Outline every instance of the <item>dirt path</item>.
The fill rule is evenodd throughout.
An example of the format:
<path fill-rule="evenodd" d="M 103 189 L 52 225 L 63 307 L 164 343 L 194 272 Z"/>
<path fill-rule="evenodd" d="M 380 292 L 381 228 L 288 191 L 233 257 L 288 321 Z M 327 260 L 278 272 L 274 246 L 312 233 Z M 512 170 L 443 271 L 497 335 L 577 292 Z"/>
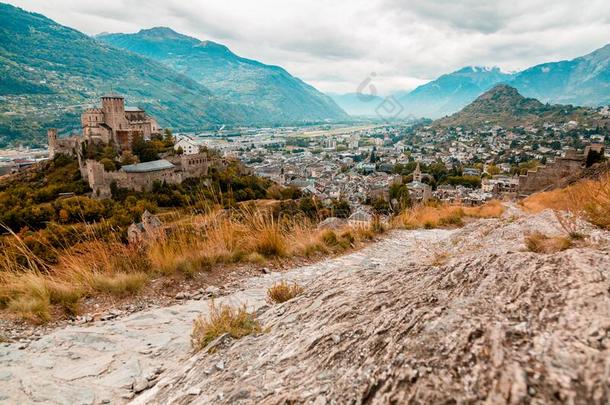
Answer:
<path fill-rule="evenodd" d="M 207 314 L 209 301 L 188 301 L 183 304 L 143 311 L 126 317 L 79 326 L 69 326 L 56 331 L 26 346 L 20 343 L 0 344 L 0 403 L 29 403 L 36 402 L 70 404 L 123 403 L 152 388 L 169 371 L 177 368 L 190 357 L 189 337 L 193 320 L 198 314 Z M 332 272 L 361 271 L 368 269 L 391 269 L 409 262 L 420 262 L 430 256 L 429 246 L 445 242 L 456 231 L 438 230 L 422 231 L 394 231 L 386 238 L 355 253 L 281 273 L 275 273 L 247 280 L 241 290 L 217 299 L 217 303 L 246 304 L 252 309 L 259 310 L 264 307 L 267 288 L 280 279 L 306 285 L 321 276 Z"/>

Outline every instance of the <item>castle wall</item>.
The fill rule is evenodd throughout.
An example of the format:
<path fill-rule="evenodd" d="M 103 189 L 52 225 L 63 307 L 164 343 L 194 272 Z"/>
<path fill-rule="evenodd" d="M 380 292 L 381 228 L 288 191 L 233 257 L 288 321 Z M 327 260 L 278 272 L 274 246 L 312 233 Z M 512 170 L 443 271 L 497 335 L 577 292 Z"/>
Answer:
<path fill-rule="evenodd" d="M 527 175 L 521 175 L 519 178 L 519 195 L 526 196 L 539 191 L 556 187 L 560 185 L 561 180 L 569 176 L 576 175 L 581 172 L 584 168 L 585 157 L 568 151 L 565 157 L 561 157 L 546 166 L 542 166 L 532 171 L 528 171 Z"/>

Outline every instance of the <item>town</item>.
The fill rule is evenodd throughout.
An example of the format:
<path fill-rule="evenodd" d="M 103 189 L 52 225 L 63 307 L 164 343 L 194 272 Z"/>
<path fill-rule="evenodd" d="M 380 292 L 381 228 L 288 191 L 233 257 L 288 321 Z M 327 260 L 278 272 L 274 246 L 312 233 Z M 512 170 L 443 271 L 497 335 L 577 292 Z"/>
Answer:
<path fill-rule="evenodd" d="M 479 205 L 491 199 L 514 199 L 558 184 L 563 179 L 579 172 L 602 158 L 609 142 L 608 129 L 579 127 L 577 121 L 561 125 L 546 123 L 541 127 L 532 126 L 507 129 L 499 126 L 485 126 L 472 130 L 460 128 L 438 128 L 423 120 L 397 124 L 342 126 L 321 125 L 303 128 L 298 127 L 221 129 L 202 133 L 178 133 L 173 138 L 173 153 L 166 159 L 123 166 L 118 172 L 106 171 L 100 162 L 84 159 L 78 146 L 83 142 L 111 144 L 119 151 L 129 150 L 136 134 L 147 140 L 162 131 L 155 120 L 138 107 L 125 107 L 123 97 L 119 95 L 102 96 L 102 107 L 86 109 L 81 116 L 83 134 L 59 138 L 55 129 L 48 130 L 49 149 L 28 151 L 3 157 L 1 167 L 5 173 L 23 170 L 36 162 L 59 153 L 78 155 L 83 178 L 87 179 L 95 198 L 109 198 L 112 185 L 139 190 L 150 189 L 155 181 L 177 184 L 187 178 L 206 174 L 210 163 L 206 154 L 199 149 L 214 150 L 224 159 L 237 159 L 259 176 L 268 178 L 281 185 L 295 187 L 327 204 L 337 200 L 348 201 L 352 211 L 370 212 L 371 208 L 382 214 L 400 211 L 406 204 L 431 200 L 466 205 Z M 607 106 L 596 111 L 601 117 L 608 117 L 609 112 Z"/>

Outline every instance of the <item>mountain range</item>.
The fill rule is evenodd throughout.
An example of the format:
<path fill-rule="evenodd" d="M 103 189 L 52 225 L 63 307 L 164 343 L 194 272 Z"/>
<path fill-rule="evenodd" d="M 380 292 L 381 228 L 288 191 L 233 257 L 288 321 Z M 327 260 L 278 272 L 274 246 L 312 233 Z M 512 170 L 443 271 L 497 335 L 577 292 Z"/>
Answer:
<path fill-rule="evenodd" d="M 434 127 L 457 127 L 472 128 L 497 125 L 506 128 L 510 128 L 519 126 L 540 125 L 546 122 L 558 125 L 574 121 L 584 126 L 593 127 L 602 124 L 603 118 L 594 110 L 588 107 L 581 107 L 570 105 L 553 104 L 543 103 L 536 99 L 522 96 L 517 89 L 505 84 L 497 84 L 458 112 L 446 117 L 441 118 L 433 122 Z"/>
<path fill-rule="evenodd" d="M 158 119 L 161 125 L 180 130 L 193 130 L 210 128 L 216 125 L 271 125 L 296 124 L 344 119 L 347 115 L 326 96 L 280 68 L 240 58 L 221 45 L 196 41 L 167 29 L 144 30 L 140 37 L 155 37 L 161 49 L 177 46 L 176 41 L 189 45 L 193 48 L 190 68 L 180 68 L 179 63 L 151 55 L 145 56 L 113 46 L 55 22 L 40 14 L 29 12 L 0 2 L 0 147 L 17 142 L 42 145 L 46 139 L 45 127 L 58 127 L 61 133 L 80 130 L 80 112 L 87 106 L 98 103 L 100 95 L 112 91 L 126 95 L 126 102 L 143 108 Z M 227 72 L 226 90 L 220 89 L 223 85 L 207 87 L 203 76 L 215 69 L 219 72 Z M 229 88 L 231 80 L 237 81 L 242 70 L 245 79 Z M 228 69 L 227 65 L 238 66 L 235 71 Z M 205 66 L 196 68 L 197 59 Z M 244 95 L 236 95 L 241 87 Z"/>
<path fill-rule="evenodd" d="M 540 64 L 516 73 L 503 72 L 497 67 L 485 67 L 469 66 L 439 77 L 408 92 L 397 92 L 392 95 L 403 105 L 405 113 L 421 117 L 438 118 L 458 111 L 498 83 L 504 83 L 516 88 L 523 96 L 536 98 L 545 103 L 556 103 L 589 106 L 597 106 L 610 104 L 610 45 L 607 45 L 587 55 L 570 60 Z M 334 100 L 350 114 L 361 115 L 370 115 L 371 111 L 366 109 L 373 103 L 364 103 L 350 94 L 345 95 L 333 95 Z"/>
<path fill-rule="evenodd" d="M 285 69 L 238 56 L 225 46 L 211 41 L 203 41 L 178 33 L 167 27 L 159 27 L 140 31 L 134 34 L 103 34 L 95 38 L 117 48 L 128 50 L 157 61 L 209 88 L 213 94 L 223 97 L 232 102 L 258 109 L 271 121 L 279 124 L 318 121 L 325 119 L 339 119 L 346 118 L 346 114 L 328 97 L 289 73 Z"/>

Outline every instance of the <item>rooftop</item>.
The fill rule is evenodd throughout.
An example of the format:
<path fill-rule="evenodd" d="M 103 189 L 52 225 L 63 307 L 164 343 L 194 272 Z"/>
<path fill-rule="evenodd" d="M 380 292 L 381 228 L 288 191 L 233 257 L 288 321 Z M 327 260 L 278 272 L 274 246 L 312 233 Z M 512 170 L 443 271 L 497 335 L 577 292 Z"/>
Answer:
<path fill-rule="evenodd" d="M 125 109 L 126 112 L 142 112 L 144 111 L 140 108 L 135 106 L 126 106 Z"/>
<path fill-rule="evenodd" d="M 117 98 L 124 99 L 124 96 L 121 95 L 117 93 L 108 93 L 104 95 L 100 98 Z"/>
<path fill-rule="evenodd" d="M 172 163 L 164 159 L 159 160 L 123 166 L 121 170 L 128 173 L 140 173 L 151 172 L 169 169 L 173 168 L 174 166 Z"/>

